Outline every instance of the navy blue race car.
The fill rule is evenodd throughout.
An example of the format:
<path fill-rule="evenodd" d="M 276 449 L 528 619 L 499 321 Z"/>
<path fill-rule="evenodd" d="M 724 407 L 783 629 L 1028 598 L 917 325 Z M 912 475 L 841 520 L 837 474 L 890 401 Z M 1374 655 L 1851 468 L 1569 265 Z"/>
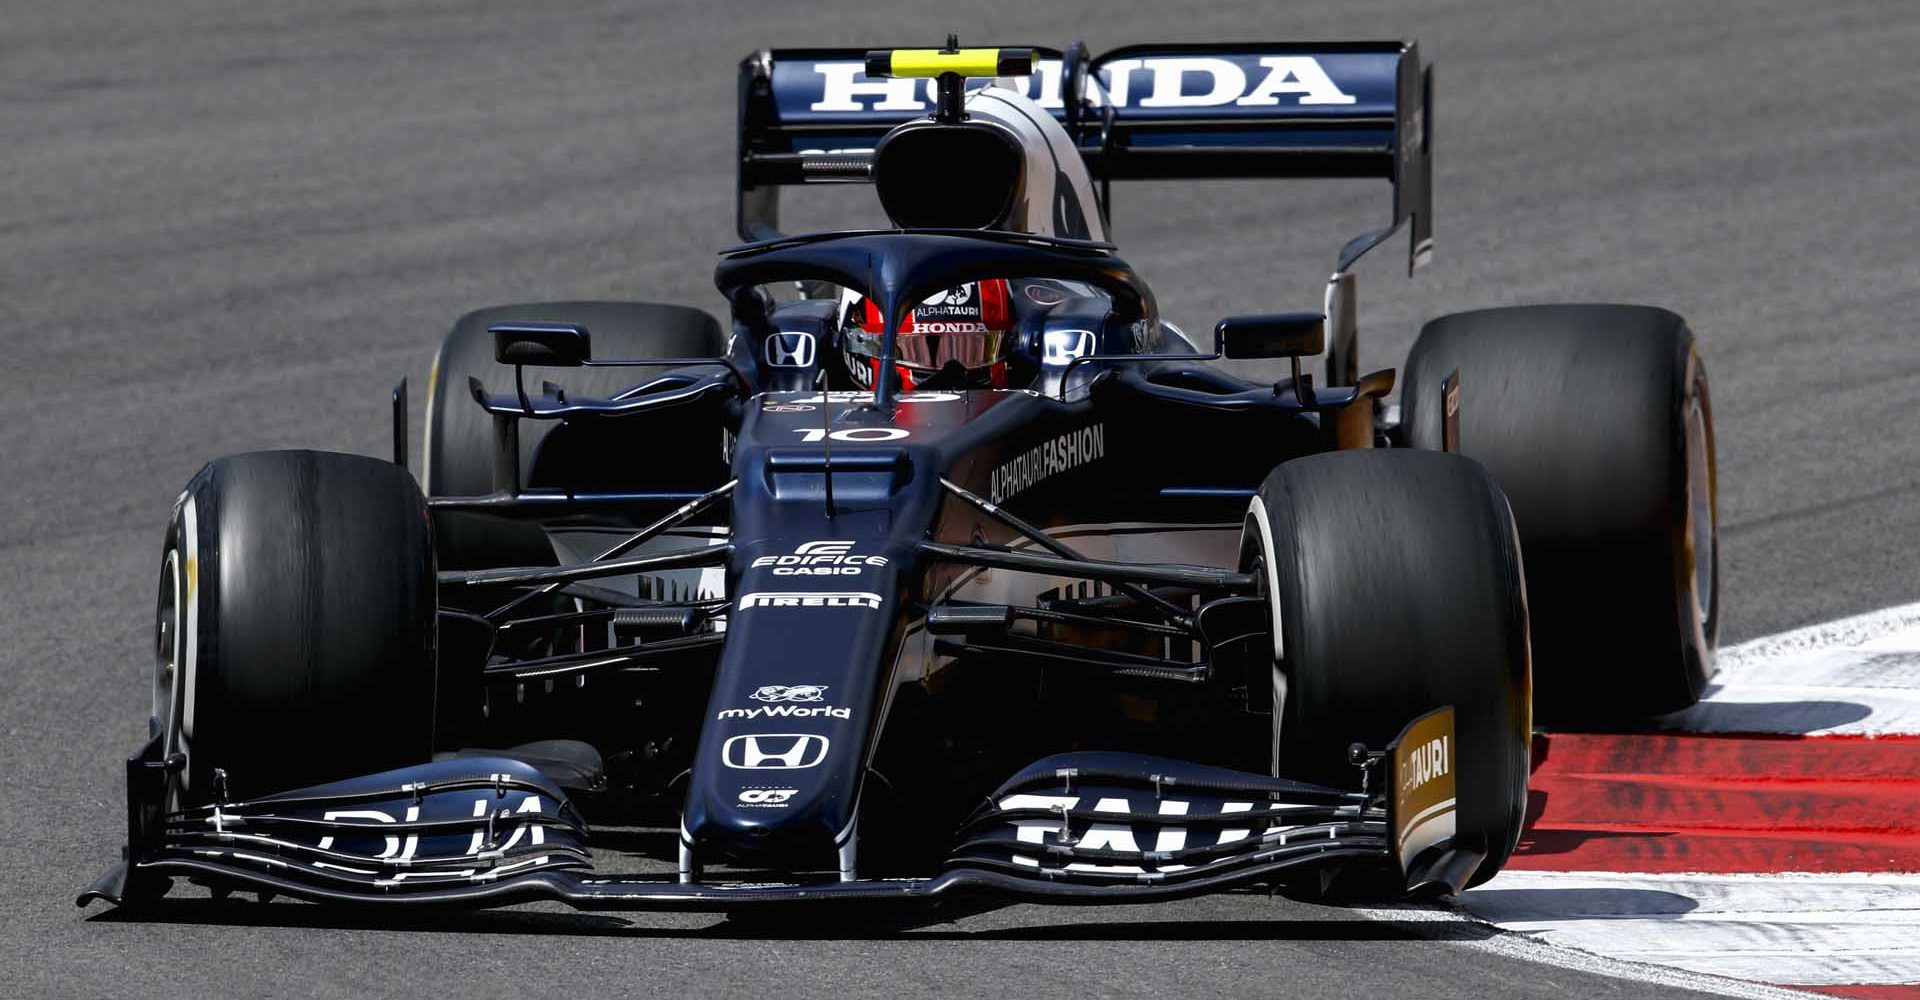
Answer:
<path fill-rule="evenodd" d="M 325 901 L 491 905 L 550 898 L 585 908 L 717 909 L 852 902 L 1157 900 L 1257 882 L 1352 898 L 1453 892 L 1493 876 L 1523 825 L 1533 715 L 1611 724 L 1689 705 L 1711 674 L 1717 617 L 1713 441 L 1706 377 L 1690 331 L 1671 311 L 1628 305 L 1542 305 L 1453 314 L 1427 324 L 1401 373 L 1358 369 L 1353 263 L 1403 230 L 1416 267 L 1431 251 L 1432 76 L 1410 42 L 1151 45 L 1113 51 L 967 48 L 760 51 L 739 68 L 738 246 L 721 253 L 714 280 L 729 315 L 639 302 L 556 302 L 484 308 L 458 320 L 433 363 L 421 479 L 407 468 L 405 383 L 395 392 L 393 461 L 303 450 L 225 456 L 200 470 L 174 505 L 159 576 L 151 740 L 126 763 L 128 852 L 82 899 L 157 906 L 175 880 Z M 1343 248 L 1320 310 L 1229 317 L 1198 338 L 1161 319 L 1153 293 L 1105 235 L 1115 180 L 1344 176 L 1391 181 L 1391 219 Z M 895 228 L 792 236 L 778 231 L 783 187 L 868 182 Z M 1241 359 L 1282 359 L 1287 378 L 1250 378 Z"/>

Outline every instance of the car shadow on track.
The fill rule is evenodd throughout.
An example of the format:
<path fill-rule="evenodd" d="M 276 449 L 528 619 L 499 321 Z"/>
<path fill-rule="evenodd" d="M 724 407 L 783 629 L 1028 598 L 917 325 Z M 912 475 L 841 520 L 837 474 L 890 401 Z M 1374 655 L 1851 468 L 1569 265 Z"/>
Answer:
<path fill-rule="evenodd" d="M 712 923 L 696 926 L 640 925 L 617 915 L 529 910 L 448 911 L 439 909 L 398 912 L 386 908 L 321 906 L 285 900 L 262 903 L 235 897 L 226 899 L 196 898 L 163 900 L 134 911 L 111 909 L 90 917 L 88 923 L 163 924 L 461 934 L 543 935 L 653 939 L 984 941 L 1154 941 L 1283 940 L 1306 941 L 1482 940 L 1499 932 L 1483 924 L 1461 921 L 1294 917 L 1230 919 L 1096 920 L 998 925 L 971 930 L 951 922 L 991 912 L 985 908 L 889 916 L 808 912 L 800 921 L 792 915 L 712 916 Z M 687 914 L 696 921 L 709 915 Z"/>
<path fill-rule="evenodd" d="M 1695 735 L 1810 734 L 1861 722 L 1874 714 L 1871 705 L 1839 700 L 1816 700 L 1785 702 L 1745 702 L 1713 700 L 1722 689 L 1718 684 L 1708 684 L 1700 702 L 1691 707 L 1650 720 L 1612 723 L 1564 720 L 1550 727 L 1551 732 L 1572 734 L 1645 735 L 1691 734 Z"/>

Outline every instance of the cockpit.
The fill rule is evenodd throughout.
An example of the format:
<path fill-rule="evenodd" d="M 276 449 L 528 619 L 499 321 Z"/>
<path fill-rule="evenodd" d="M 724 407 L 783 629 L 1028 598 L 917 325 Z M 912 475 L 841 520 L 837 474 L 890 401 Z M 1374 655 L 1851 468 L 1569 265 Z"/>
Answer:
<path fill-rule="evenodd" d="M 1124 346 L 1131 353 L 1149 345 L 1135 343 L 1132 326 L 1108 332 L 1112 304 L 1109 296 L 1086 283 L 1059 279 L 990 278 L 944 290 L 918 303 L 901 323 L 891 364 L 902 389 L 999 389 L 1032 387 L 1047 371 L 1063 369 L 1075 359 Z M 837 368 L 829 365 L 830 378 L 840 387 L 871 391 L 879 377 L 883 345 L 881 313 L 875 303 L 856 292 L 843 293 Z"/>
<path fill-rule="evenodd" d="M 872 160 L 873 187 L 890 221 L 901 229 L 986 230 L 1092 242 L 1104 241 L 1107 234 L 1085 163 L 1053 116 L 1014 88 L 991 85 L 966 96 L 962 120 L 944 122 L 939 115 L 898 125 L 878 141 Z M 1112 299 L 1092 285 L 1074 280 L 1007 276 L 980 280 L 940 291 L 920 301 L 902 321 L 890 366 L 902 389 L 1002 389 L 1034 386 L 1050 371 L 1097 352 L 1151 352 L 1165 337 L 1157 316 L 1111 329 Z M 884 324 L 880 309 L 863 294 L 843 290 L 838 321 L 838 363 L 827 370 L 838 387 L 871 390 L 881 376 Z"/>

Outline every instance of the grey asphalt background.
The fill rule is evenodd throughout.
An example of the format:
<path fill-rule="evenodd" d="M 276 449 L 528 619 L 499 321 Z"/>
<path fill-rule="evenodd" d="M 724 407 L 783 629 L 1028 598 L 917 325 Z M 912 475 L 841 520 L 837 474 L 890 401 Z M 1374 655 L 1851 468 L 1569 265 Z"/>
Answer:
<path fill-rule="evenodd" d="M 1397 365 L 1422 318 L 1457 308 L 1563 299 L 1650 301 L 1682 311 L 1697 330 L 1714 380 L 1728 641 L 1919 598 L 1910 549 L 1920 530 L 1917 303 L 1920 6 L 1909 1 L 1720 3 L 1413 0 L 1109 3 L 448 3 L 7 0 L 0 12 L 0 451 L 0 912 L 0 995 L 867 995 L 1645 996 L 1659 991 L 1495 958 L 1465 942 L 1269 897 L 1226 897 L 1151 909 L 1009 910 L 898 936 L 832 928 L 815 940 L 698 917 L 605 917 L 529 911 L 386 922 L 289 904 L 188 905 L 160 924 L 88 918 L 70 898 L 111 860 L 121 839 L 120 759 L 144 733 L 145 669 L 158 545 L 169 501 L 203 461 L 224 453 L 295 445 L 385 454 L 388 388 L 403 373 L 417 386 L 451 317 L 482 304 L 546 298 L 639 297 L 714 306 L 711 251 L 731 242 L 734 63 L 755 46 L 997 40 L 1104 47 L 1149 40 L 1416 36 L 1438 66 L 1438 248 L 1432 268 L 1408 283 L 1393 247 L 1362 271 L 1363 364 Z M 1314 307 L 1339 243 L 1386 215 L 1386 186 L 1355 184 L 1134 185 L 1116 190 L 1116 237 L 1175 319 L 1200 330 L 1228 312 Z"/>

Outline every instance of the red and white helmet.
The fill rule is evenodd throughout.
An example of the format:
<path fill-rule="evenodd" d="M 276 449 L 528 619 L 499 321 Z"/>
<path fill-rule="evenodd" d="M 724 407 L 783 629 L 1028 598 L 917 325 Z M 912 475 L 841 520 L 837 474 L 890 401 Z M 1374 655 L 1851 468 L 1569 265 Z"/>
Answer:
<path fill-rule="evenodd" d="M 909 390 L 931 384 L 940 388 L 1005 388 L 1007 357 L 1015 330 L 1009 283 L 1004 279 L 991 279 L 957 286 L 924 299 L 901 321 L 893 362 L 900 388 Z M 849 377 L 859 386 L 870 389 L 878 382 L 883 325 L 879 309 L 870 299 L 855 298 L 843 338 L 843 353 Z"/>

